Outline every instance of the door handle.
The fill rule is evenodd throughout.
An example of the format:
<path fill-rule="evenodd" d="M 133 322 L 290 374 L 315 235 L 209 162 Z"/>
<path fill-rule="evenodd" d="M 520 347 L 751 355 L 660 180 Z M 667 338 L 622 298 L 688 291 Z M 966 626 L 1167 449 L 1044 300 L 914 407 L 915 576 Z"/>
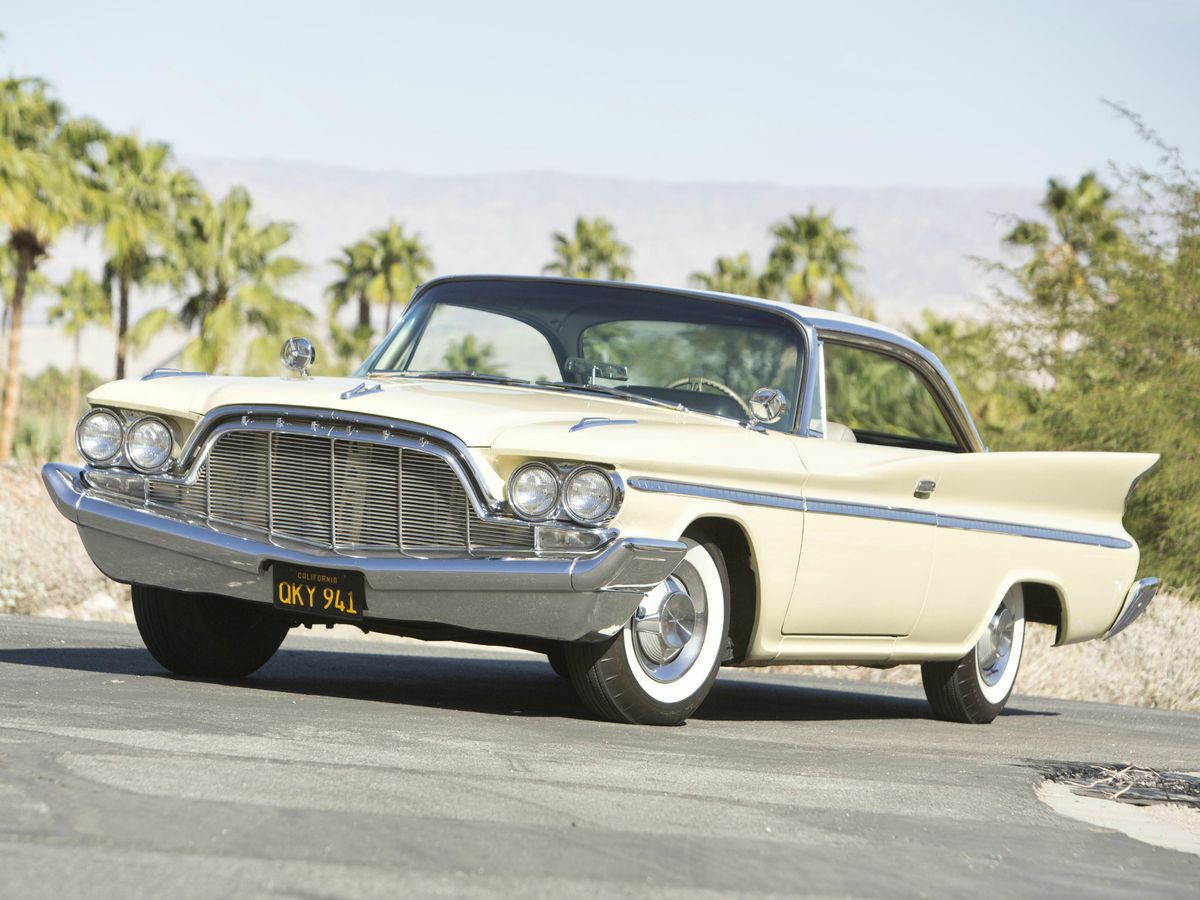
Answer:
<path fill-rule="evenodd" d="M 928 499 L 936 489 L 937 485 L 935 481 L 928 479 L 922 479 L 917 482 L 914 492 L 914 496 L 919 499 Z"/>

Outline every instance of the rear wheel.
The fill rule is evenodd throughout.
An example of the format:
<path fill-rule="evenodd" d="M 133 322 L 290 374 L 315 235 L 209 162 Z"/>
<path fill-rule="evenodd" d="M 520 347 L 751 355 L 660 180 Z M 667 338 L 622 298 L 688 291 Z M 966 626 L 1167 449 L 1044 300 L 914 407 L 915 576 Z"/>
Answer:
<path fill-rule="evenodd" d="M 979 641 L 966 656 L 955 662 L 936 662 L 922 664 L 922 678 L 925 692 L 936 718 L 970 724 L 988 724 L 1000 714 L 1011 695 L 1020 663 L 1025 629 L 1023 594 L 1020 585 L 1013 585 L 991 618 Z"/>
<path fill-rule="evenodd" d="M 174 674 L 197 677 L 240 678 L 253 673 L 269 660 L 281 644 L 289 629 L 287 621 L 272 611 L 247 602 L 216 595 L 187 593 L 134 584 L 132 596 L 136 624 L 147 648 L 156 661 Z"/>
<path fill-rule="evenodd" d="M 634 724 L 672 725 L 682 723 L 701 705 L 714 682 L 728 634 L 729 610 L 729 581 L 722 553 L 716 543 L 703 535 L 685 539 L 688 549 L 676 571 L 646 595 L 635 614 L 618 635 L 607 642 L 567 644 L 565 649 L 571 680 L 579 696 L 594 714 L 609 720 Z"/>

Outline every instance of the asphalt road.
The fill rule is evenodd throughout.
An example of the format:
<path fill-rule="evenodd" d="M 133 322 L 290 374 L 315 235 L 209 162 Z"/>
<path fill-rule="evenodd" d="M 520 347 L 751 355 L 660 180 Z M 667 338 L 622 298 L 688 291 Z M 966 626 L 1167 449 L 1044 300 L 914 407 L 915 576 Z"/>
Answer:
<path fill-rule="evenodd" d="M 133 627 L 0 617 L 0 897 L 199 896 L 664 896 L 806 894 L 888 896 L 1198 896 L 1200 857 L 1154 847 L 1059 816 L 1035 799 L 1040 767 L 1058 761 L 1129 761 L 1162 768 L 1200 770 L 1200 715 L 1018 698 L 992 727 L 969 727 L 932 722 L 922 698 L 912 690 L 739 671 L 722 676 L 701 713 L 682 728 L 654 729 L 591 722 L 541 658 L 478 653 L 457 649 L 291 636 L 271 664 L 241 685 L 169 678 L 149 659 Z"/>

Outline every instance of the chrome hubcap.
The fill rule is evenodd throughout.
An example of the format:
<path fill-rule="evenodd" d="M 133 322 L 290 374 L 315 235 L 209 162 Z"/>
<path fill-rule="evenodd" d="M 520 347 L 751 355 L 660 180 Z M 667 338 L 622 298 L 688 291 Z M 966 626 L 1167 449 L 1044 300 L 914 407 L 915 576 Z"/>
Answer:
<path fill-rule="evenodd" d="M 1008 663 L 1011 653 L 1013 641 L 1015 618 L 1006 600 L 992 617 L 976 648 L 976 654 L 981 678 L 990 686 L 996 684 L 1003 675 Z"/>
<path fill-rule="evenodd" d="M 673 575 L 657 586 L 644 597 L 632 620 L 635 653 L 642 669 L 656 681 L 667 682 L 677 679 L 691 667 L 701 647 L 707 622 L 707 608 L 702 588 L 691 594 L 679 578 Z"/>

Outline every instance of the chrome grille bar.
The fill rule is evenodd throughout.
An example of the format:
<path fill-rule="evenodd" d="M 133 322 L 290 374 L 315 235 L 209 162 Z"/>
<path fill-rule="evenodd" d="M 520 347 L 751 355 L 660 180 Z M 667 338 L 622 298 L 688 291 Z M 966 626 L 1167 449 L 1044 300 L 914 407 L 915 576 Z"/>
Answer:
<path fill-rule="evenodd" d="M 471 501 L 459 472 L 432 446 L 410 440 L 390 445 L 382 441 L 301 431 L 297 430 L 225 429 L 213 441 L 191 484 L 178 480 L 150 481 L 149 498 L 152 502 L 180 508 L 220 526 L 226 525 L 332 549 L 336 552 L 373 551 L 477 553 L 498 550 L 533 550 L 533 529 L 525 524 L 482 518 Z"/>

